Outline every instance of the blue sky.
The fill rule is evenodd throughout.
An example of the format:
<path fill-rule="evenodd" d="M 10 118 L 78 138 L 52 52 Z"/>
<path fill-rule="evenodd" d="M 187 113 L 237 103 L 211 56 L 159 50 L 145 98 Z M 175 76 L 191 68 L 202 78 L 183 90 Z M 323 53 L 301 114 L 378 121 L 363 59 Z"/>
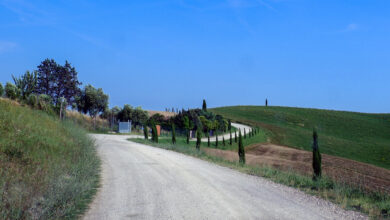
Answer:
<path fill-rule="evenodd" d="M 149 109 L 163 109 L 167 107 L 200 107 L 204 97 L 210 107 L 233 105 L 263 105 L 266 97 L 271 105 L 309 107 L 366 112 L 390 112 L 390 1 L 333 0 L 325 1 L 301 0 L 208 0 L 188 1 L 182 0 L 160 1 L 98 1 L 76 0 L 46 1 L 0 0 L 0 82 L 11 81 L 11 74 L 18 75 L 35 68 L 44 58 L 53 58 L 62 65 L 67 60 L 77 68 L 81 81 L 104 89 L 110 96 L 110 106 L 128 104 Z"/>

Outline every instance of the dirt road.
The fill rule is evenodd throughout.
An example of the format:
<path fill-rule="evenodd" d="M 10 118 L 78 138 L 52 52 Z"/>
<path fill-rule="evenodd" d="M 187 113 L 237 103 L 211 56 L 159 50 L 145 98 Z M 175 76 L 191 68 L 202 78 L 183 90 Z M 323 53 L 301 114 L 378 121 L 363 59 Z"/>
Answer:
<path fill-rule="evenodd" d="M 297 190 L 277 184 L 262 178 L 251 176 L 198 159 L 174 152 L 148 146 L 125 140 L 130 136 L 117 135 L 93 135 L 97 142 L 99 155 L 102 159 L 102 184 L 89 210 L 83 219 L 357 219 L 366 217 L 354 212 L 345 211 L 330 203 L 315 197 L 309 196 Z"/>

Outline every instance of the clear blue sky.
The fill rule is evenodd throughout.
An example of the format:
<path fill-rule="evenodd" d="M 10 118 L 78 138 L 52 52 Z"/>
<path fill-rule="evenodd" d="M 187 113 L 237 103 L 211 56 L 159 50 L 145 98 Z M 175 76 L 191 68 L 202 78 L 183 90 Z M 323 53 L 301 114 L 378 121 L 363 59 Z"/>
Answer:
<path fill-rule="evenodd" d="M 344 0 L 315 1 L 311 0 L 231 0 L 209 1 L 205 0 L 191 1 L 180 0 L 162 1 L 102 1 L 72 0 L 48 1 L 0 0 L 0 82 L 11 81 L 11 74 L 19 75 L 28 70 L 34 69 L 44 58 L 53 58 L 62 65 L 66 59 L 77 68 L 81 81 L 104 89 L 110 96 L 110 106 L 128 104 L 149 109 L 163 109 L 167 107 L 201 107 L 202 99 L 206 99 L 209 107 L 232 105 L 263 105 L 266 97 L 272 105 L 308 107 L 367 112 L 390 112 L 390 0 Z"/>

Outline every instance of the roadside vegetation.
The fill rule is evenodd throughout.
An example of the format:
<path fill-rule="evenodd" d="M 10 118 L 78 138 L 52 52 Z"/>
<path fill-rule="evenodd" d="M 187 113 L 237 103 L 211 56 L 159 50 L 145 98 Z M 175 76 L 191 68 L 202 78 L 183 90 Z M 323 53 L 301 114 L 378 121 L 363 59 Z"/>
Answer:
<path fill-rule="evenodd" d="M 87 137 L 86 132 L 76 126 L 70 121 L 62 121 L 55 115 L 50 115 L 43 111 L 33 109 L 5 99 L 0 99 L 0 219 L 54 219 L 75 218 L 84 211 L 95 192 L 99 179 L 99 160 L 96 153 L 93 141 Z"/>
<path fill-rule="evenodd" d="M 305 175 L 299 174 L 292 170 L 288 171 L 284 171 L 268 166 L 258 166 L 248 165 L 238 161 L 236 162 L 232 162 L 219 157 L 210 155 L 206 152 L 207 142 L 202 144 L 199 151 L 196 147 L 196 143 L 192 141 L 190 145 L 186 144 L 185 138 L 177 138 L 176 144 L 172 144 L 170 139 L 162 139 L 157 143 L 144 139 L 128 139 L 131 141 L 157 147 L 182 153 L 212 162 L 216 163 L 220 165 L 232 168 L 251 175 L 264 177 L 281 184 L 293 187 L 312 195 L 315 195 L 338 204 L 344 208 L 363 212 L 374 218 L 378 218 L 389 217 L 388 213 L 390 213 L 390 196 L 383 194 L 373 192 L 369 192 L 359 188 L 344 184 L 338 183 L 330 179 L 325 176 L 316 180 L 314 180 L 312 175 Z M 237 143 L 233 143 L 236 147 L 237 150 Z"/>
<path fill-rule="evenodd" d="M 225 107 L 210 109 L 209 111 L 219 114 L 236 122 L 240 122 L 249 125 L 262 129 L 267 136 L 270 142 L 276 144 L 304 150 L 311 151 L 312 132 L 315 127 L 321 135 L 320 140 L 320 145 L 321 153 L 342 157 L 366 163 L 385 168 L 390 169 L 390 114 L 371 114 L 350 112 L 312 109 L 266 106 L 235 106 L 233 107 Z"/>

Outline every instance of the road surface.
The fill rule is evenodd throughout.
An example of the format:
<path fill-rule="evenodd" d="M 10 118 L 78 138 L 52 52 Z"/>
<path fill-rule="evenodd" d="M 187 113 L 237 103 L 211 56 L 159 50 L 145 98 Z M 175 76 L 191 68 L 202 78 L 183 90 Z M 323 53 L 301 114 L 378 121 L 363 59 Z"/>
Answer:
<path fill-rule="evenodd" d="M 126 140 L 129 136 L 117 135 L 106 135 L 94 134 L 98 148 L 98 152 L 102 160 L 102 179 L 101 186 L 84 219 L 197 219 L 333 219 L 364 219 L 365 217 L 356 212 L 346 211 L 330 203 L 312 196 L 307 195 L 295 189 L 277 184 L 263 178 L 248 175 L 195 158 L 171 151 L 136 143 Z"/>

